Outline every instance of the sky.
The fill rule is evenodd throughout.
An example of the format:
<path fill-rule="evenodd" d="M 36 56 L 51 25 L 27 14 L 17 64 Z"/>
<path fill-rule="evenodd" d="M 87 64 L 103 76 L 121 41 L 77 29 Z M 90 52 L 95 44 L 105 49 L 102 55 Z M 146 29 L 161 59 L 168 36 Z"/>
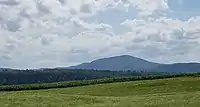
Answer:
<path fill-rule="evenodd" d="M 191 62 L 200 62 L 200 56 L 199 58 L 200 48 L 200 0 L 0 0 L 0 67 L 19 68 L 33 68 L 56 67 L 64 67 L 90 61 L 101 58 L 122 55 L 130 55 L 146 59 L 152 61 L 162 63 Z"/>

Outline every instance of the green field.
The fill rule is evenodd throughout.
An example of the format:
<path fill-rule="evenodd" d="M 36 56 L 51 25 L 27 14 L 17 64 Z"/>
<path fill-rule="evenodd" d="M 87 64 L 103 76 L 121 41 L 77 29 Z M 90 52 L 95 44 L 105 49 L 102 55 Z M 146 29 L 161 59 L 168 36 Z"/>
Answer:
<path fill-rule="evenodd" d="M 153 80 L 137 81 L 129 82 L 115 83 L 85 86 L 68 88 L 56 89 L 41 90 L 10 92 L 0 92 L 0 107 L 200 107 L 200 77 L 183 77 L 181 78 L 161 79 L 157 80 Z"/>

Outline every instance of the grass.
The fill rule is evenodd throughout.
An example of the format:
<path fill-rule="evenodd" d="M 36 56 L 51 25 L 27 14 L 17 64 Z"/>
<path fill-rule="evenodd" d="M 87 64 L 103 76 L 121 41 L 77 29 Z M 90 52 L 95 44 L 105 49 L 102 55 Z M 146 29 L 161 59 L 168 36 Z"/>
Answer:
<path fill-rule="evenodd" d="M 0 107 L 200 107 L 200 77 L 182 77 L 180 78 L 172 78 L 168 79 L 150 80 L 138 81 L 118 83 L 103 84 L 87 86 L 76 87 L 68 88 L 53 89 L 43 90 L 15 91 L 11 92 L 0 92 Z"/>

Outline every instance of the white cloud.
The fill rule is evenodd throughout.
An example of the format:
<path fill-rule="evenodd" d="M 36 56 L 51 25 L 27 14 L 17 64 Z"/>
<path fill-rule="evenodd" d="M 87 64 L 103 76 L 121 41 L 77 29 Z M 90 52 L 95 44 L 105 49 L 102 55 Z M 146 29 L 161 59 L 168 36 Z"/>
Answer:
<path fill-rule="evenodd" d="M 13 6 L 20 4 L 15 0 L 4 0 L 0 1 L 1 6 L 2 5 Z"/>
<path fill-rule="evenodd" d="M 148 15 L 152 16 L 156 11 L 165 11 L 169 9 L 167 2 L 167 0 L 122 0 L 122 2 L 126 4 L 128 3 L 130 7 L 131 6 L 132 6 L 136 8 L 141 16 L 150 16 Z"/>
<path fill-rule="evenodd" d="M 200 33 L 200 27 L 198 23 L 200 22 L 200 17 L 191 17 L 189 20 L 183 21 L 165 16 L 165 11 L 169 10 L 166 0 L 145 0 L 141 1 L 135 0 L 61 0 L 31 0 L 27 1 L 21 0 L 12 0 L 8 1 L 0 1 L 0 5 L 1 9 L 0 14 L 0 67 L 29 68 L 44 67 L 66 66 L 93 60 L 98 58 L 112 56 L 122 54 L 128 54 L 161 62 L 190 61 L 200 61 L 197 57 L 198 56 L 200 39 L 199 35 Z M 133 9 L 137 10 L 137 14 L 133 14 L 134 17 L 128 18 L 126 17 L 122 18 L 123 22 L 113 20 L 117 17 L 110 14 L 106 14 L 110 9 L 115 10 L 123 10 L 129 14 Z M 109 16 L 107 20 L 111 20 L 115 24 L 104 23 L 101 19 L 101 15 L 94 20 L 90 19 L 94 16 L 102 12 Z M 120 33 L 117 32 L 121 29 Z"/>
<path fill-rule="evenodd" d="M 144 46 L 149 48 L 141 48 L 141 49 L 146 51 L 141 53 L 148 54 L 144 56 L 148 56 L 152 52 L 155 54 L 155 53 L 160 51 L 163 53 L 160 53 L 161 57 L 166 56 L 166 57 L 179 56 L 183 56 L 180 58 L 184 58 L 185 56 L 189 57 L 193 56 L 192 60 L 198 60 L 194 56 L 198 57 L 198 54 L 194 55 L 194 51 L 198 51 L 199 46 L 200 42 L 199 43 L 200 38 L 199 33 L 200 35 L 199 28 L 200 26 L 196 23 L 193 22 L 199 22 L 200 20 L 197 18 L 192 18 L 187 21 L 174 20 L 169 18 L 162 17 L 158 19 L 138 20 L 127 20 L 121 24 L 132 28 L 132 32 L 130 34 L 130 32 L 127 34 L 135 36 L 133 42 L 136 43 L 141 43 L 147 46 Z M 149 49 L 152 50 L 151 47 L 154 48 L 158 48 L 159 51 L 148 51 Z M 167 62 L 171 62 L 175 61 L 175 59 L 170 59 L 172 60 Z M 158 56 L 153 56 L 156 57 L 160 57 Z M 190 58 L 186 59 L 187 60 Z"/>

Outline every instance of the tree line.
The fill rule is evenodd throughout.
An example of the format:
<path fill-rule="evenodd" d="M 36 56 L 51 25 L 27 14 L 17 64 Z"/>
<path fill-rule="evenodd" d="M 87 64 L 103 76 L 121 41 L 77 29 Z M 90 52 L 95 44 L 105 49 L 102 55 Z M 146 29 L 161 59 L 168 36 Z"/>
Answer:
<path fill-rule="evenodd" d="M 167 78 L 185 77 L 199 77 L 200 75 L 200 73 L 195 73 L 191 74 L 187 73 L 189 74 L 174 74 L 156 75 L 141 76 L 127 77 L 121 77 L 109 78 L 103 79 L 85 80 L 73 81 L 63 82 L 45 83 L 32 84 L 14 85 L 6 85 L 0 86 L 0 91 L 14 91 L 31 90 L 50 89 L 53 88 L 62 88 L 73 87 L 89 85 L 101 84 L 106 83 L 123 82 L 131 81 L 146 80 L 164 79 Z"/>
<path fill-rule="evenodd" d="M 0 85 L 7 85 L 26 84 L 41 83 L 45 83 L 60 82 L 65 81 L 84 80 L 89 80 L 106 78 L 121 77 L 143 76 L 153 75 L 157 75 L 165 74 L 167 73 L 157 73 L 142 71 L 118 71 L 100 70 L 102 71 L 96 70 L 92 70 L 74 69 L 61 69 L 55 68 L 53 69 L 48 69 L 30 70 L 32 69 L 22 70 L 5 69 L 1 69 L 0 72 Z"/>

